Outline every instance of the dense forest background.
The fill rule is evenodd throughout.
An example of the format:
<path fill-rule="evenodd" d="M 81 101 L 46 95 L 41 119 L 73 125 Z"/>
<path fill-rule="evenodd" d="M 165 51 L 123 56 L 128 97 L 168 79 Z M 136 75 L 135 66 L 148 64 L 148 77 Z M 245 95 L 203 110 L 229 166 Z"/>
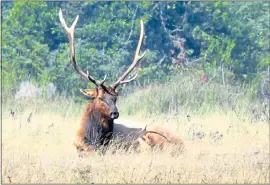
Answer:
<path fill-rule="evenodd" d="M 100 79 L 107 73 L 108 84 L 117 79 L 132 62 L 140 33 L 139 20 L 143 20 L 145 24 L 146 35 L 141 51 L 149 50 L 138 66 L 139 78 L 135 83 L 143 85 L 166 82 L 178 73 L 189 71 L 208 76 L 208 80 L 214 77 L 215 82 L 225 85 L 236 85 L 245 84 L 256 95 L 269 98 L 270 94 L 269 81 L 270 65 L 270 2 L 151 2 L 146 2 L 1 2 L 2 36 L 2 77 L 2 93 L 15 95 L 22 83 L 31 82 L 45 91 L 50 87 L 58 93 L 72 96 L 79 93 L 78 88 L 88 88 L 93 86 L 82 79 L 76 74 L 70 64 L 69 55 L 69 47 L 66 35 L 57 15 L 60 7 L 69 26 L 77 15 L 80 16 L 75 32 L 76 54 L 78 64 L 84 71 L 88 71 L 94 77 Z"/>

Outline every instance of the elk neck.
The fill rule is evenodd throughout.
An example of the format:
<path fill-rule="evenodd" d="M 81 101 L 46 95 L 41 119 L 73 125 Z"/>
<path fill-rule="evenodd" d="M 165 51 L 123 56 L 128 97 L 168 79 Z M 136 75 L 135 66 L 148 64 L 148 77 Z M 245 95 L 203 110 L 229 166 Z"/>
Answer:
<path fill-rule="evenodd" d="M 89 103 L 86 107 L 85 111 L 83 113 L 81 121 L 81 129 L 84 130 L 84 136 L 86 143 L 97 146 L 102 145 L 106 145 L 107 143 L 111 138 L 113 130 L 113 124 L 114 126 L 113 120 L 104 117 L 95 102 L 94 101 Z"/>

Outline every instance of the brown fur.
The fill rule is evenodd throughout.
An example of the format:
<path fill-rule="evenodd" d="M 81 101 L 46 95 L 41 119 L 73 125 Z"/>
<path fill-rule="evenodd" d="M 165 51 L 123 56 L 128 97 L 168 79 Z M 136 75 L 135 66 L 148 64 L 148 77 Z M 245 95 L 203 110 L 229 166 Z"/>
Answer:
<path fill-rule="evenodd" d="M 144 134 L 143 138 L 147 144 L 149 144 L 153 149 L 153 147 L 161 149 L 161 150 L 168 149 L 168 147 L 173 146 L 178 146 L 182 149 L 180 150 L 184 149 L 184 145 L 182 140 L 176 135 L 169 130 L 163 126 L 155 125 L 156 126 L 151 126 L 147 127 L 145 135 Z"/>
<path fill-rule="evenodd" d="M 113 140 L 115 134 L 121 136 L 116 138 L 121 142 L 133 142 L 137 143 L 142 146 L 144 141 L 151 148 L 158 148 L 162 150 L 166 149 L 170 146 L 175 146 L 177 145 L 183 147 L 183 143 L 181 139 L 166 128 L 162 126 L 148 126 L 146 130 L 126 127 L 119 124 L 114 125 L 114 119 L 110 119 L 110 115 L 113 110 L 117 111 L 116 104 L 116 99 L 118 94 L 111 88 L 109 87 L 105 89 L 101 88 L 82 90 L 80 91 L 87 96 L 94 98 L 86 107 L 82 115 L 79 128 L 76 134 L 76 140 L 74 144 L 79 152 L 90 153 L 94 152 L 102 146 L 107 146 L 113 138 Z"/>
<path fill-rule="evenodd" d="M 138 128 L 132 128 L 124 126 L 120 124 L 115 124 L 114 130 L 114 134 L 121 135 L 115 140 L 121 143 L 128 143 L 125 145 L 120 144 L 121 148 L 126 150 L 135 149 L 135 151 L 140 152 L 148 152 L 154 150 L 152 149 L 168 150 L 170 151 L 172 155 L 178 154 L 182 153 L 185 149 L 184 150 L 184 145 L 182 141 L 179 137 L 163 126 L 158 125 L 152 126 L 148 126 L 144 129 Z"/>
<path fill-rule="evenodd" d="M 110 119 L 110 110 L 103 101 L 104 98 L 112 96 L 112 98 L 116 98 L 117 94 L 116 92 L 109 88 L 108 87 L 108 92 L 101 88 L 97 89 L 93 89 L 81 90 L 84 95 L 94 98 L 86 107 L 82 115 L 79 128 L 76 134 L 76 139 L 74 144 L 78 151 L 83 151 L 87 153 L 91 153 L 95 151 L 99 147 L 102 145 L 106 146 L 111 138 L 113 130 L 113 119 Z"/>

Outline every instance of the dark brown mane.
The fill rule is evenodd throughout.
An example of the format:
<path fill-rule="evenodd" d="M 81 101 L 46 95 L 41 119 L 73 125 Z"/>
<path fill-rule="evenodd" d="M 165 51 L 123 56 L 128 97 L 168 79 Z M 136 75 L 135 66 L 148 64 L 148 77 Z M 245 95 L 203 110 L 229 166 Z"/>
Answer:
<path fill-rule="evenodd" d="M 85 126 L 84 135 L 85 143 L 96 148 L 102 145 L 107 145 L 107 141 L 111 138 L 113 130 L 113 120 L 103 121 L 101 118 L 99 113 L 97 109 L 94 109 L 93 111 L 94 113 L 92 114 L 88 114 L 88 118 L 86 118 L 86 122 Z"/>
<path fill-rule="evenodd" d="M 101 112 L 100 114 L 100 109 L 95 101 L 91 101 L 86 107 L 85 111 L 84 111 L 81 119 L 79 131 L 78 129 L 77 134 L 77 140 L 75 143 L 75 147 L 76 145 L 77 149 L 81 149 L 82 144 L 83 145 L 87 147 L 91 150 L 95 150 L 101 146 L 107 146 L 112 136 L 113 128 L 114 124 L 112 120 L 102 117 Z"/>

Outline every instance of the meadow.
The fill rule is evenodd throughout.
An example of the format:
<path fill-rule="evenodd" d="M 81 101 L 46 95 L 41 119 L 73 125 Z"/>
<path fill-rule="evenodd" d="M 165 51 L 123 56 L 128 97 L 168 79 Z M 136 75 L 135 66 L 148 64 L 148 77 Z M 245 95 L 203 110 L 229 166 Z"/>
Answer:
<path fill-rule="evenodd" d="M 28 100 L 17 100 L 3 97 L 2 108 L 2 184 L 15 183 L 97 183 L 207 183 L 269 183 L 270 167 L 269 162 L 269 108 L 268 101 L 257 97 L 249 91 L 244 90 L 248 87 L 240 86 L 222 85 L 213 81 L 203 84 L 197 81 L 194 75 L 181 74 L 165 84 L 138 85 L 135 89 L 124 90 L 117 103 L 121 117 L 114 122 L 137 127 L 143 127 L 150 124 L 160 124 L 168 127 L 182 138 L 186 149 L 184 153 L 172 157 L 168 151 L 158 151 L 137 153 L 127 152 L 120 150 L 115 153 L 109 152 L 105 155 L 94 154 L 89 157 L 79 158 L 73 144 L 75 133 L 78 128 L 81 114 L 88 101 L 78 102 L 71 98 L 64 98 L 60 96 L 51 100 L 40 98 Z M 12 108 L 14 115 L 9 113 Z"/>

